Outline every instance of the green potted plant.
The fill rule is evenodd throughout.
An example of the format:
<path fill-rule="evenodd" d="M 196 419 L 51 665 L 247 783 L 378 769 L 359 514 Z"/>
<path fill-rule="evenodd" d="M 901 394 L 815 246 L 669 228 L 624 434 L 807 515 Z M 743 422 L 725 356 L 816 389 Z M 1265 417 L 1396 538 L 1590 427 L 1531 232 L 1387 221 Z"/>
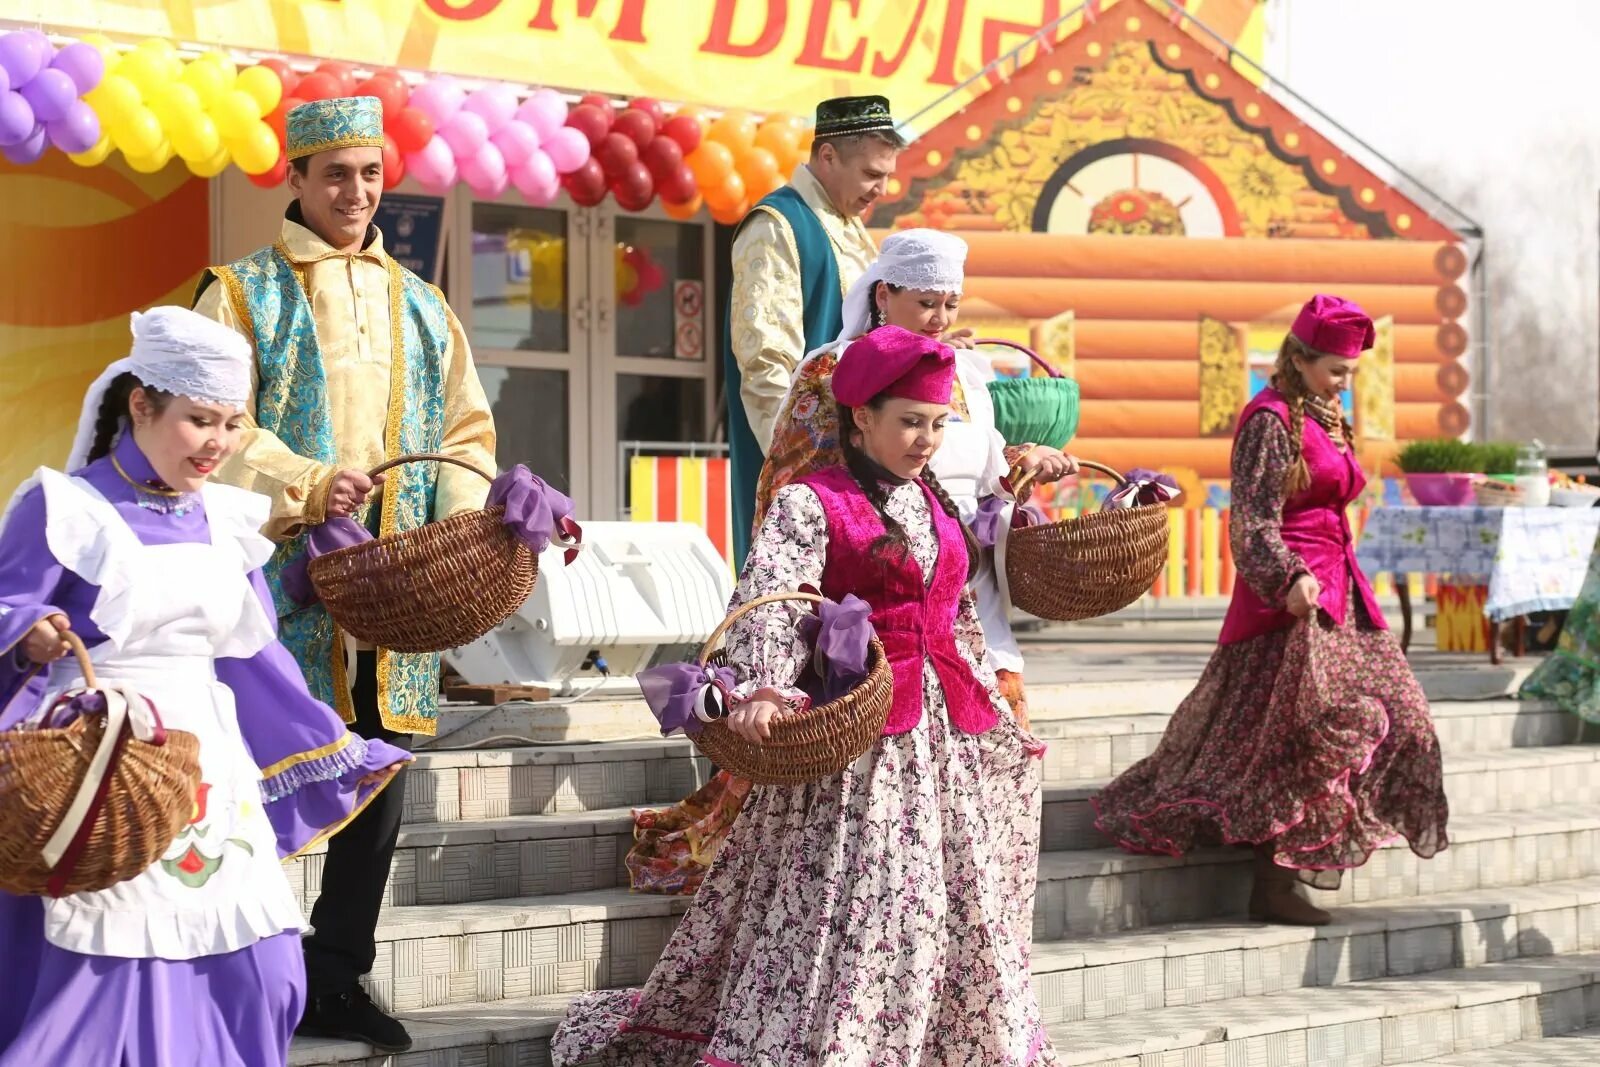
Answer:
<path fill-rule="evenodd" d="M 1454 439 L 1426 439 L 1408 443 L 1400 452 L 1396 462 L 1405 475 L 1407 485 L 1415 502 L 1423 506 L 1469 506 L 1475 501 L 1475 483 L 1480 480 L 1485 456 L 1481 446 Z"/>

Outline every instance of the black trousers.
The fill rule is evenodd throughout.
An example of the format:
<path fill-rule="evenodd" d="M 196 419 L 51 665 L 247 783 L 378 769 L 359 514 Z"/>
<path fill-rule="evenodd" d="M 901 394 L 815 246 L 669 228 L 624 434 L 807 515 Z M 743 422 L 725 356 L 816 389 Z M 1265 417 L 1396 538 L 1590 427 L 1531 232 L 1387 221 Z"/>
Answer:
<path fill-rule="evenodd" d="M 309 920 L 315 931 L 303 940 L 309 996 L 337 994 L 354 987 L 373 966 L 375 955 L 375 930 L 404 809 L 404 769 L 352 822 L 329 840 L 319 897 Z M 377 706 L 376 653 L 360 651 L 352 694 L 357 717 L 350 729 L 364 738 L 382 740 L 410 752 L 413 741 L 411 734 L 397 734 L 383 728 Z"/>

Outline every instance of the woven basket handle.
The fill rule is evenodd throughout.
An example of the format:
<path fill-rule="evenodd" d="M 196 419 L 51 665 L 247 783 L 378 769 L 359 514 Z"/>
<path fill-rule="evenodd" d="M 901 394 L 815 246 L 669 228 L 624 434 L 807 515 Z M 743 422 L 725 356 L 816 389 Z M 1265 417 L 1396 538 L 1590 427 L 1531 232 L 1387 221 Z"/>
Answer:
<path fill-rule="evenodd" d="M 759 597 L 742 605 L 730 614 L 712 633 L 703 646 L 698 657 L 699 666 L 705 666 L 725 634 L 737 620 L 757 608 L 773 603 L 788 601 L 802 601 L 821 603 L 825 600 L 820 595 L 795 591 L 791 592 L 771 594 Z"/>
<path fill-rule="evenodd" d="M 1127 479 L 1119 472 L 1108 466 L 1084 459 L 1078 459 L 1079 469 L 1090 469 L 1106 475 L 1116 481 L 1119 487 L 1128 483 Z M 1013 486 L 1013 495 L 1017 500 L 1022 500 L 1026 491 L 1030 488 L 1035 476 L 1033 471 L 1029 471 L 1022 474 Z"/>
<path fill-rule="evenodd" d="M 1062 378 L 1063 374 L 1034 351 L 1018 342 L 1002 339 L 984 339 L 972 341 L 974 347 L 983 346 L 998 346 L 1012 348 L 1026 355 L 1052 378 Z"/>
<path fill-rule="evenodd" d="M 397 457 L 377 466 L 367 473 L 373 479 L 391 469 L 405 464 L 428 461 L 453 464 L 478 474 L 487 481 L 492 482 L 494 477 L 474 465 L 457 457 L 436 453 L 416 453 Z"/>
<path fill-rule="evenodd" d="M 86 687 L 91 688 L 99 687 L 93 663 L 86 646 L 79 635 L 70 629 L 59 634 L 71 648 L 74 655 L 78 662 Z"/>

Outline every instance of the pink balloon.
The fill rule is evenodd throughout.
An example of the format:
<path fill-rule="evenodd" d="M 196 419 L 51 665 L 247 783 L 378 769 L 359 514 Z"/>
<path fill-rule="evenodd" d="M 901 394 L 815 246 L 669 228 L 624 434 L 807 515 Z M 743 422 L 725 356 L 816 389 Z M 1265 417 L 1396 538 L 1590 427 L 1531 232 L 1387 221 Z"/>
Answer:
<path fill-rule="evenodd" d="M 415 107 L 427 114 L 437 128 L 446 125 L 461 109 L 467 96 L 454 79 L 446 75 L 432 78 L 415 88 L 410 95 L 407 106 Z"/>
<path fill-rule="evenodd" d="M 420 151 L 412 153 L 405 157 L 407 172 L 432 193 L 447 189 L 457 181 L 458 171 L 454 153 L 439 135 L 435 135 Z"/>
<path fill-rule="evenodd" d="M 567 104 L 557 92 L 548 88 L 541 88 L 526 99 L 516 111 L 515 118 L 531 126 L 542 142 L 548 141 L 555 132 L 565 126 L 568 111 Z"/>
<path fill-rule="evenodd" d="M 505 161 L 499 149 L 486 141 L 475 155 L 460 164 L 460 176 L 469 186 L 477 197 L 484 199 L 494 199 L 505 191 L 509 178 Z"/>
<path fill-rule="evenodd" d="M 508 168 L 515 170 L 540 146 L 540 138 L 533 128 L 525 122 L 514 119 L 490 136 L 490 140 L 502 153 Z"/>
<path fill-rule="evenodd" d="M 568 174 L 577 171 L 589 159 L 592 150 L 588 138 L 580 131 L 574 128 L 563 126 L 554 131 L 551 135 L 543 140 L 540 147 L 549 157 L 559 174 Z"/>
<path fill-rule="evenodd" d="M 555 165 L 544 151 L 535 149 L 524 163 L 513 171 L 511 177 L 517 189 L 528 202 L 536 206 L 544 206 L 554 201 L 560 190 L 560 180 Z"/>
<path fill-rule="evenodd" d="M 463 110 L 476 114 L 484 120 L 490 134 L 496 133 L 512 120 L 517 110 L 517 100 L 514 90 L 503 83 L 490 83 L 472 93 L 463 104 Z"/>
<path fill-rule="evenodd" d="M 486 143 L 489 131 L 486 123 L 479 115 L 463 110 L 458 113 L 438 131 L 460 162 L 473 158 Z"/>

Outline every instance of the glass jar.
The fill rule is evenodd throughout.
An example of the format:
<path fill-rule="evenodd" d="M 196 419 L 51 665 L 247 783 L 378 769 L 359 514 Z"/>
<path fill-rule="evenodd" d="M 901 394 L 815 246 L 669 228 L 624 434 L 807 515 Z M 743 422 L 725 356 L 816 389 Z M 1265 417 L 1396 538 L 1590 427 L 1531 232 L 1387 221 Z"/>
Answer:
<path fill-rule="evenodd" d="M 1533 507 L 1549 506 L 1550 500 L 1549 472 L 1544 447 L 1540 441 L 1535 440 L 1518 450 L 1515 474 L 1515 484 L 1521 492 L 1523 505 Z"/>

